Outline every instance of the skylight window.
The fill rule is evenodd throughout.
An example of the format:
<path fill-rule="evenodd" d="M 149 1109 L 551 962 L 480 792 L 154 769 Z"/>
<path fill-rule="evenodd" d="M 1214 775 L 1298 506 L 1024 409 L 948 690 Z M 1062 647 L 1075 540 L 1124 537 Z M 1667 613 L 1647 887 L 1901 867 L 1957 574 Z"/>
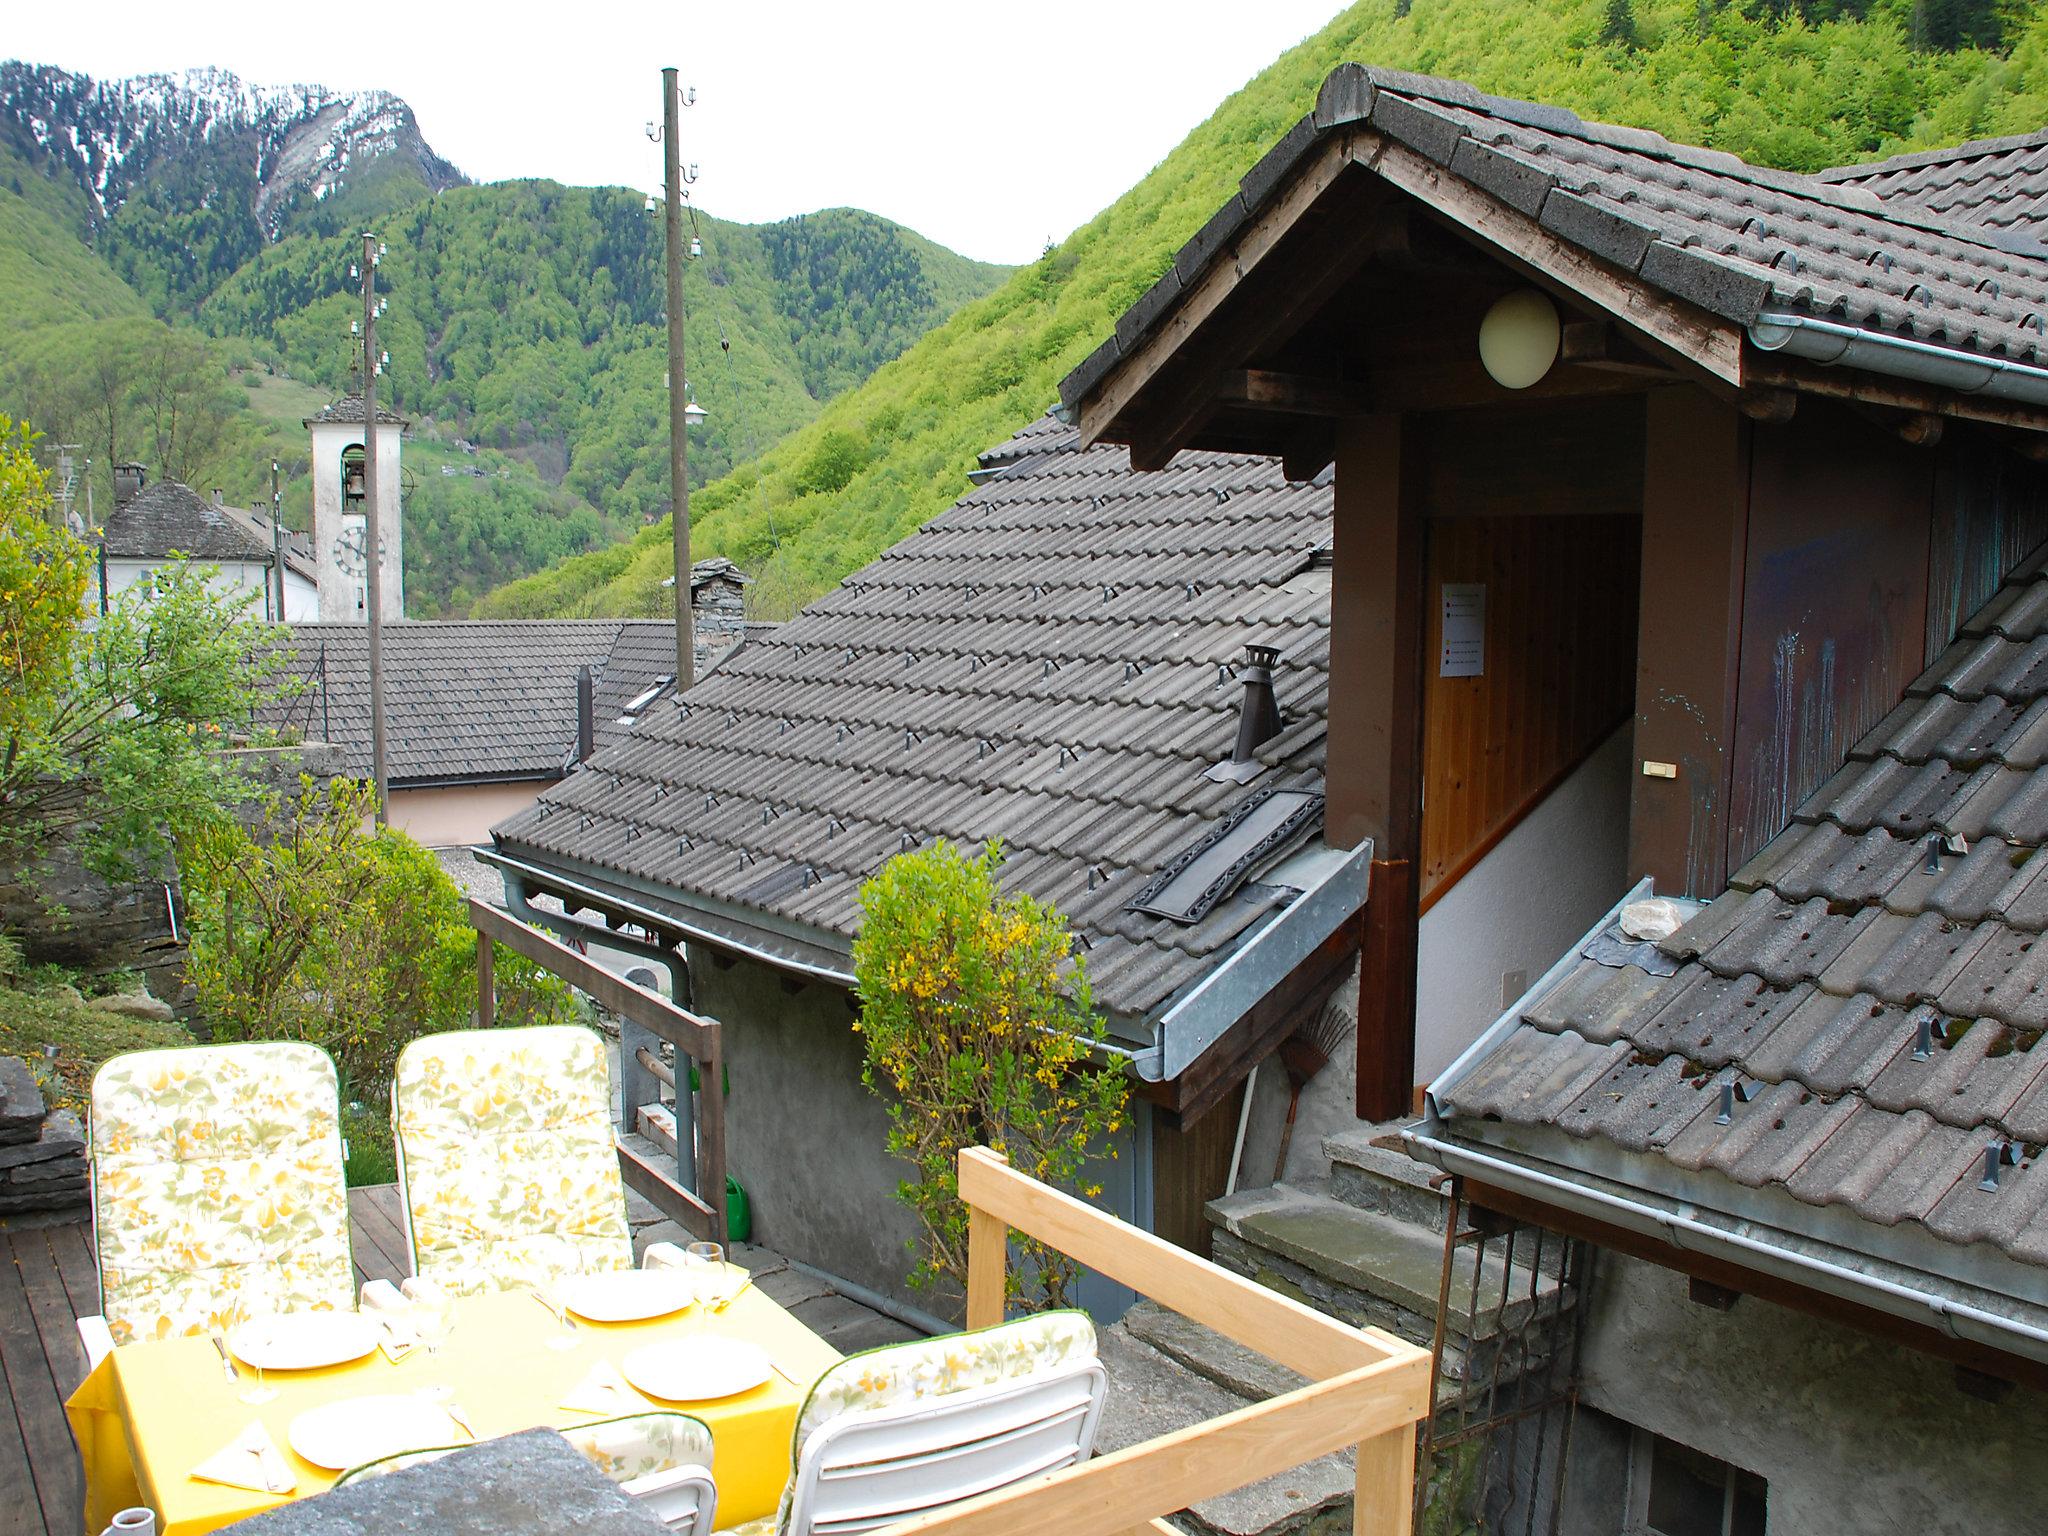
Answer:
<path fill-rule="evenodd" d="M 1322 819 L 1323 795 L 1315 791 L 1277 788 L 1264 791 L 1241 804 L 1157 874 L 1130 902 L 1128 908 L 1189 925 L 1199 920 L 1236 889 L 1258 865 Z"/>

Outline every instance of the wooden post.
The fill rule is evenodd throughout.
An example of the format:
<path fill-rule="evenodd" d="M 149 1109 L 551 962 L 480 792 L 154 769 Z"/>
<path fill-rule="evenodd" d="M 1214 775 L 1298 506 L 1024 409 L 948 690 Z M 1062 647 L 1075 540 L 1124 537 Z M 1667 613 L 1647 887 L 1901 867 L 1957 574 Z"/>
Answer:
<path fill-rule="evenodd" d="M 1337 846 L 1354 846 L 1365 836 L 1374 839 L 1373 884 L 1362 922 L 1356 1113 L 1369 1121 L 1403 1116 L 1410 1110 L 1415 1050 L 1415 969 L 1419 935 L 1419 886 L 1415 865 L 1421 850 L 1425 535 L 1418 447 L 1405 417 L 1379 414 L 1342 423 L 1338 433 L 1332 609 L 1326 839 Z"/>
<path fill-rule="evenodd" d="M 477 952 L 476 969 L 478 994 L 477 1017 L 479 1028 L 489 1028 L 495 1025 L 495 988 L 493 939 L 480 931 L 477 935 Z"/>
<path fill-rule="evenodd" d="M 970 1330 L 994 1326 L 1004 1321 L 1006 1309 L 1008 1226 L 1004 1219 L 969 1203 L 968 1212 L 968 1265 L 966 1325 Z"/>
<path fill-rule="evenodd" d="M 1412 1529 L 1417 1432 L 1413 1423 L 1390 1430 L 1360 1443 L 1357 1449 L 1354 1536 L 1411 1536 Z"/>

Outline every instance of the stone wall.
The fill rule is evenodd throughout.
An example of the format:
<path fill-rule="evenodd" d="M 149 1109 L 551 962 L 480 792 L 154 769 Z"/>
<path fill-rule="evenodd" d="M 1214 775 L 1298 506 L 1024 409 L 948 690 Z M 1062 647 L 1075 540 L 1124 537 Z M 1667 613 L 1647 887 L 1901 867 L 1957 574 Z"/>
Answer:
<path fill-rule="evenodd" d="M 183 908 L 174 895 L 178 878 L 174 863 L 130 880 L 110 881 L 86 867 L 68 846 L 53 851 L 35 866 L 0 867 L 0 931 L 16 936 L 30 962 L 60 965 L 89 978 L 119 971 L 135 971 L 150 994 L 180 1009 L 190 1004 L 184 977 Z M 242 749 L 235 754 L 255 786 L 242 812 L 252 822 L 265 794 L 293 792 L 302 771 L 324 781 L 343 771 L 344 759 L 339 747 L 318 743 L 288 748 Z"/>
<path fill-rule="evenodd" d="M 77 1117 L 67 1110 L 48 1111 L 39 1087 L 27 1064 L 17 1057 L 0 1057 L 0 1215 L 77 1209 L 88 1203 L 88 1167 L 83 1134 Z"/>
<path fill-rule="evenodd" d="M 1826 1532 L 1833 1536 L 1916 1536 L 1939 1531 L 2013 1532 L 2040 1529 L 2041 1483 L 2037 1427 L 2048 1415 L 2048 1396 L 2017 1387 L 1994 1403 L 1959 1391 L 1954 1367 L 1919 1351 L 1746 1296 L 1725 1312 L 1691 1302 L 1682 1274 L 1603 1252 L 1583 1351 L 1581 1402 L 1597 1411 L 1575 1425 L 1564 1530 L 1618 1531 L 1626 1493 L 1628 1427 L 1643 1429 L 1765 1479 L 1770 1532 Z"/>

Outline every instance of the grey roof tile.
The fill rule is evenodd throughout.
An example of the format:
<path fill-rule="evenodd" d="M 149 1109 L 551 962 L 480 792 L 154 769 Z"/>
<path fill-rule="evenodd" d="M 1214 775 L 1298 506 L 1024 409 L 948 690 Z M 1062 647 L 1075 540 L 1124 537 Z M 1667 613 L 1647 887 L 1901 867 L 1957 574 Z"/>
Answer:
<path fill-rule="evenodd" d="M 2021 566 L 1781 834 L 1732 877 L 1730 889 L 1659 946 L 1682 965 L 1665 980 L 1580 960 L 1470 1070 L 1487 1082 L 1491 1114 L 1661 1156 L 1685 1177 L 1783 1191 L 1813 1206 L 1836 1206 L 1876 1228 L 1914 1224 L 1948 1243 L 1986 1244 L 2019 1263 L 2048 1264 L 2048 1179 L 2035 1162 L 2048 1131 L 2048 864 L 2038 854 L 2048 839 L 2048 695 L 2043 694 L 2048 578 L 2038 557 Z M 2021 1145 L 2022 1167 L 2004 1169 L 1997 1191 L 1979 1189 L 1985 1144 L 2006 1138 Z M 1719 1126 L 1719 1084 L 1737 1073 L 1758 1091 Z M 1454 1119 L 1470 1118 L 1461 1083 L 1437 1095 Z M 1579 1063 L 1581 1078 L 1564 1081 L 1559 1062 Z"/>
<path fill-rule="evenodd" d="M 999 836 L 1010 850 L 1006 878 L 1064 906 L 1087 953 L 1097 1002 L 1116 1012 L 1143 1017 L 1241 940 L 1281 898 L 1264 890 L 1226 901 L 1191 927 L 1122 910 L 1129 894 L 1238 801 L 1276 785 L 1320 785 L 1329 648 L 1327 572 L 1310 571 L 1310 554 L 1330 536 L 1330 490 L 1289 485 L 1273 461 L 1214 453 L 1185 454 L 1168 472 L 1133 474 L 1122 449 L 1082 449 L 1072 429 L 1047 418 L 982 457 L 1003 471 L 772 633 L 742 646 L 679 701 L 649 711 L 638 726 L 497 831 L 500 844 L 524 857 L 561 860 L 748 908 L 849 940 L 859 917 L 853 893 L 890 855 L 940 836 L 970 847 Z M 1249 786 L 1210 783 L 1203 771 L 1230 751 L 1242 689 L 1226 671 L 1252 639 L 1282 648 L 1276 687 L 1286 726 L 1259 754 L 1269 769 Z M 788 870 L 806 862 L 832 878 L 792 886 Z M 657 782 L 677 787 L 656 803 Z"/>

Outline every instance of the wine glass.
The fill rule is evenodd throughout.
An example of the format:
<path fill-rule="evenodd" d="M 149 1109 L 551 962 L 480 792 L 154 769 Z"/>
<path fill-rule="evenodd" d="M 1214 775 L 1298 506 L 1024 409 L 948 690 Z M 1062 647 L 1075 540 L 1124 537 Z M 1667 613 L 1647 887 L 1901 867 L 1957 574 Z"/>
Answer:
<path fill-rule="evenodd" d="M 437 1357 L 440 1346 L 448 1341 L 454 1325 L 453 1300 L 437 1289 L 413 1299 L 411 1318 L 416 1335 L 427 1350 L 430 1362 Z M 420 1390 L 419 1395 L 431 1401 L 444 1401 L 452 1397 L 452 1388 L 445 1385 L 431 1385 Z"/>
<path fill-rule="evenodd" d="M 722 1297 L 725 1278 L 725 1250 L 721 1244 L 714 1242 L 692 1242 L 685 1249 L 689 1262 L 691 1278 L 702 1321 L 707 1323 L 718 1300 Z"/>
<path fill-rule="evenodd" d="M 271 1343 L 273 1312 L 245 1291 L 235 1297 L 229 1308 L 229 1347 L 254 1373 L 251 1382 L 237 1394 L 243 1404 L 258 1405 L 273 1401 L 279 1397 L 278 1389 L 267 1383 L 262 1361 Z"/>

